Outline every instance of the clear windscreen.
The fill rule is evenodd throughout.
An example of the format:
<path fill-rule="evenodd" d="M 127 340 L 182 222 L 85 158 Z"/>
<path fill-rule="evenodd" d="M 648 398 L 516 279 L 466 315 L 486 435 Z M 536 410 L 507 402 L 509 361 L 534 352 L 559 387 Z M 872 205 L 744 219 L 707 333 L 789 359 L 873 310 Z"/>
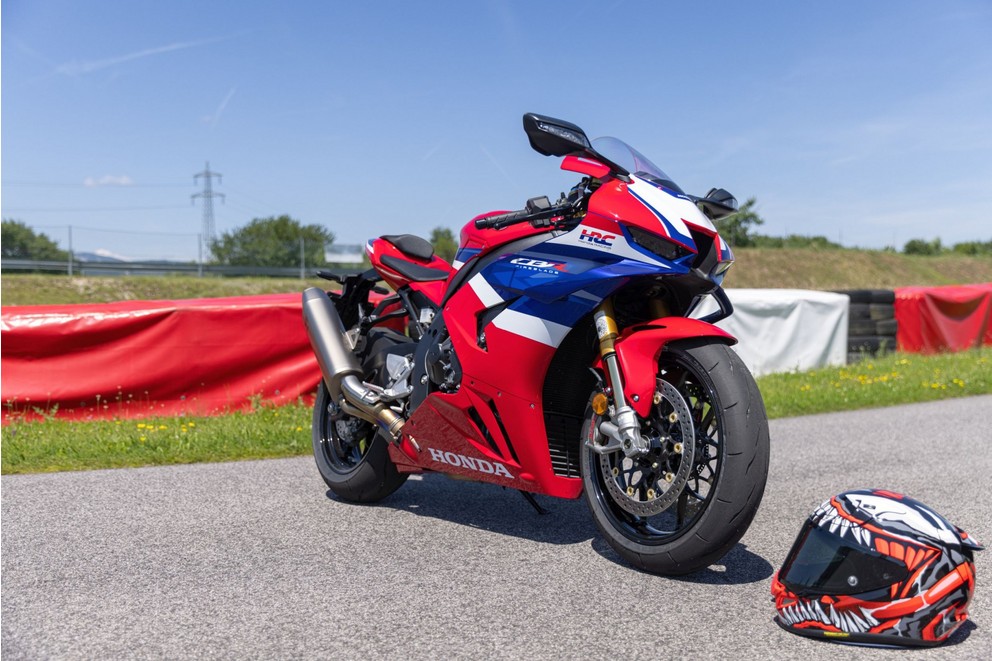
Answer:
<path fill-rule="evenodd" d="M 629 172 L 655 184 L 661 185 L 680 193 L 684 191 L 662 170 L 641 153 L 621 140 L 611 137 L 600 137 L 591 142 L 593 150 L 613 163 L 622 167 Z"/>

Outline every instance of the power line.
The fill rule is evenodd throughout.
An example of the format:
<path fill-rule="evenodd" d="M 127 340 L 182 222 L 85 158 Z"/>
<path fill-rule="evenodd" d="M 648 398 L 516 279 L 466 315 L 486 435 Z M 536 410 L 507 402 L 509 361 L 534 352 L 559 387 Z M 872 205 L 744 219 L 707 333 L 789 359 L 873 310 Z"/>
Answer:
<path fill-rule="evenodd" d="M 98 211 L 102 212 L 111 211 L 126 211 L 155 210 L 189 208 L 182 205 L 160 205 L 158 206 L 128 206 L 106 207 L 15 207 L 4 209 L 5 213 L 48 212 L 60 213 L 63 212 L 81 212 Z"/>
<path fill-rule="evenodd" d="M 95 184 L 61 182 L 16 181 L 4 180 L 0 183 L 4 186 L 41 187 L 71 187 L 76 188 L 80 187 L 87 188 L 116 189 L 143 188 L 182 187 L 188 187 L 188 184 L 174 183 L 147 183 L 137 184 L 135 183 L 114 185 L 110 184 L 101 185 Z"/>
<path fill-rule="evenodd" d="M 159 232 L 155 231 L 126 230 L 99 228 L 76 225 L 37 225 L 32 223 L 31 226 L 36 229 L 59 229 L 64 230 L 68 229 L 77 230 L 82 230 L 90 232 L 100 232 L 110 234 L 152 235 L 161 236 L 181 236 L 185 237 L 198 236 L 197 234 L 193 233 Z"/>
<path fill-rule="evenodd" d="M 221 174 L 216 172 L 212 172 L 209 167 L 209 162 L 206 162 L 205 170 L 194 175 L 194 184 L 202 176 L 205 187 L 201 193 L 194 194 L 190 197 L 194 203 L 197 198 L 202 198 L 203 202 L 203 216 L 202 239 L 207 250 L 208 254 L 215 237 L 213 207 L 213 197 L 220 197 L 223 203 L 225 198 L 225 194 L 212 192 L 212 178 L 217 177 L 219 183 L 221 183 Z"/>

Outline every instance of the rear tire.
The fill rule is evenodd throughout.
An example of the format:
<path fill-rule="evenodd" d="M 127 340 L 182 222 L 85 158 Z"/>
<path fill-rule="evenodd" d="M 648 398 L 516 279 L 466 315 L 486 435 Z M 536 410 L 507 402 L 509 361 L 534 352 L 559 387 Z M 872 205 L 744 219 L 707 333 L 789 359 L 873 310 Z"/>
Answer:
<path fill-rule="evenodd" d="M 652 464 L 641 469 L 622 465 L 623 452 L 613 453 L 605 463 L 596 453 L 583 446 L 581 456 L 585 498 L 598 528 L 612 548 L 631 564 L 648 572 L 669 575 L 686 574 L 706 567 L 720 559 L 738 542 L 752 521 L 762 499 L 769 463 L 769 434 L 765 409 L 755 381 L 737 354 L 724 345 L 707 340 L 693 340 L 669 345 L 660 355 L 659 378 L 675 387 L 689 409 L 695 434 L 691 469 L 675 501 L 662 512 L 644 516 L 631 513 L 641 502 L 623 507 L 615 494 L 642 494 L 643 504 L 650 506 L 655 494 L 666 486 L 655 478 L 655 489 L 647 490 L 644 476 L 660 463 L 672 467 L 659 470 L 679 471 L 672 488 L 682 479 L 684 466 L 677 468 L 680 455 L 675 453 L 688 439 L 683 438 L 676 423 L 679 406 L 672 406 L 666 398 L 653 408 L 649 421 L 643 421 L 642 433 L 654 433 L 668 440 L 668 451 L 662 450 Z M 600 418 L 588 408 L 583 433 L 583 442 L 596 435 Z M 606 480 L 625 480 L 619 491 Z M 614 470 L 603 469 L 610 462 L 614 462 Z M 633 485 L 635 474 L 641 482 Z"/>
<path fill-rule="evenodd" d="M 398 472 L 388 453 L 388 441 L 374 424 L 342 413 L 332 401 L 323 380 L 319 386 L 314 408 L 312 427 L 314 457 L 321 476 L 331 491 L 345 500 L 363 503 L 376 502 L 390 495 L 406 481 L 407 474 Z"/>

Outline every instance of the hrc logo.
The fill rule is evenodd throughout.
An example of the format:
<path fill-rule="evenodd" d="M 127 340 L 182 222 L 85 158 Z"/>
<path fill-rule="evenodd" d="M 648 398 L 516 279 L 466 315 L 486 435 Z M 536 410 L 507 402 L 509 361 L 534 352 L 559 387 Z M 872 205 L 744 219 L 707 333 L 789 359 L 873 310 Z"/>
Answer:
<path fill-rule="evenodd" d="M 616 235 L 606 234 L 600 232 L 584 229 L 583 228 L 579 240 L 581 242 L 585 242 L 600 246 L 609 247 L 613 246 L 613 242 L 616 238 Z"/>

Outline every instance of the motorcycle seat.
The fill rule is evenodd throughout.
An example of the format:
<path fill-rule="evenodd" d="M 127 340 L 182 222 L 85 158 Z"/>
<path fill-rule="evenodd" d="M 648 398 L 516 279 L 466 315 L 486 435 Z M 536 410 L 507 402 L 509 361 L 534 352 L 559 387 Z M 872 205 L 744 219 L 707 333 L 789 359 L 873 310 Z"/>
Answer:
<path fill-rule="evenodd" d="M 397 248 L 401 253 L 411 258 L 423 261 L 430 261 L 434 254 L 434 250 L 431 244 L 426 240 L 415 235 L 407 234 L 399 235 L 385 235 L 381 237 Z"/>
<path fill-rule="evenodd" d="M 423 282 L 447 280 L 450 272 L 443 270 L 424 266 L 414 263 L 389 255 L 383 255 L 381 258 L 381 263 L 411 281 L 416 282 Z"/>

